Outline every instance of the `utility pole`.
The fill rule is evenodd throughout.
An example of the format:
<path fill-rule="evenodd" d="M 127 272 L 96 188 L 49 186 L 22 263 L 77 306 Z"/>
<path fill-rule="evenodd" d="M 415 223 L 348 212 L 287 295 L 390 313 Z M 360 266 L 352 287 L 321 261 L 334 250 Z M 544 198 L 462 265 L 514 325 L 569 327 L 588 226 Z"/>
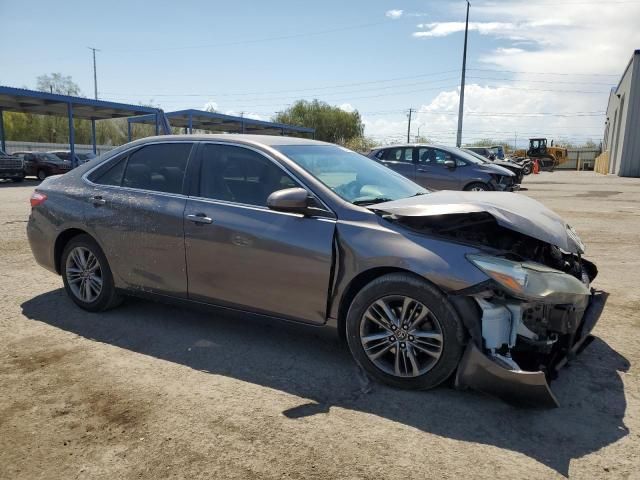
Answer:
<path fill-rule="evenodd" d="M 91 50 L 92 50 L 93 56 L 93 62 L 94 82 L 94 90 L 95 98 L 97 101 L 98 97 L 97 76 L 96 65 L 96 51 L 100 51 L 99 49 L 92 47 L 86 47 Z"/>
<path fill-rule="evenodd" d="M 514 153 L 517 148 L 517 132 L 514 132 Z"/>
<path fill-rule="evenodd" d="M 410 143 L 410 136 L 411 126 L 412 112 L 412 108 L 409 109 L 408 118 L 408 122 L 407 139 L 407 143 Z"/>
<path fill-rule="evenodd" d="M 466 20 L 464 41 L 463 58 L 462 70 L 461 79 L 460 96 L 459 107 L 458 124 L 456 146 L 459 147 L 461 146 L 463 120 L 464 100 L 465 83 L 466 67 L 467 45 L 468 34 L 469 12 L 470 5 L 468 0 L 467 1 Z"/>

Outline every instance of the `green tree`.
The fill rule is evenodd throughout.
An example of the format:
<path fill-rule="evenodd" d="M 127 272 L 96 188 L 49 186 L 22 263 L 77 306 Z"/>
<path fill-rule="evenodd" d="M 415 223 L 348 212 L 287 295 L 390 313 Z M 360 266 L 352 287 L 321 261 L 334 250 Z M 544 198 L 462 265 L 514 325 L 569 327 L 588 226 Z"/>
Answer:
<path fill-rule="evenodd" d="M 37 90 L 64 95 L 81 96 L 81 91 L 78 85 L 72 80 L 71 76 L 66 76 L 60 73 L 52 73 L 43 75 L 37 77 Z"/>
<path fill-rule="evenodd" d="M 363 137 L 364 127 L 360 115 L 357 111 L 347 112 L 339 108 L 317 100 L 310 101 L 299 100 L 286 110 L 278 113 L 274 116 L 273 121 L 292 125 L 308 127 L 316 129 L 315 137 L 316 139 L 343 145 L 355 138 Z"/>

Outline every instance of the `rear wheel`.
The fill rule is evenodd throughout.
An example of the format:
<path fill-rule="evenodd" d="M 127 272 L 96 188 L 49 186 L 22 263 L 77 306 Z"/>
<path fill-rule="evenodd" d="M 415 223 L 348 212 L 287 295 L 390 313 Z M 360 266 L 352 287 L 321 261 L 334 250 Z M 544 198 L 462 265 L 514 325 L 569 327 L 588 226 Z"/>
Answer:
<path fill-rule="evenodd" d="M 475 182 L 468 185 L 463 189 L 466 191 L 490 191 L 491 189 L 487 184 L 480 182 Z"/>
<path fill-rule="evenodd" d="M 24 179 L 24 175 L 22 176 L 13 178 L 13 181 L 17 183 L 19 183 L 23 181 Z"/>
<path fill-rule="evenodd" d="M 382 382 L 396 387 L 410 389 L 426 389 L 435 387 L 447 379 L 456 369 L 462 354 L 464 335 L 462 324 L 456 312 L 443 294 L 422 279 L 409 274 L 397 273 L 383 276 L 371 282 L 358 293 L 351 304 L 346 320 L 346 335 L 348 344 L 355 361 L 373 377 Z"/>
<path fill-rule="evenodd" d="M 95 312 L 104 311 L 117 306 L 122 300 L 115 288 L 112 274 L 105 256 L 96 242 L 89 235 L 78 235 L 70 240 L 63 252 L 61 260 L 61 271 L 66 292 L 77 305 L 88 311 Z"/>

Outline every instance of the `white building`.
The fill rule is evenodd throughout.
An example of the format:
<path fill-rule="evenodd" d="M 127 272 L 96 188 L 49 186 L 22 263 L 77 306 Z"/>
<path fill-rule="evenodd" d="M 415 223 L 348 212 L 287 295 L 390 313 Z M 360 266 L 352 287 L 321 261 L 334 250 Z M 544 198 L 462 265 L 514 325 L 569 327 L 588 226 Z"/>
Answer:
<path fill-rule="evenodd" d="M 608 173 L 629 177 L 640 177 L 640 50 L 635 50 L 616 88 L 611 90 L 607 110 L 607 119 L 605 123 L 604 144 L 603 149 L 609 153 Z"/>

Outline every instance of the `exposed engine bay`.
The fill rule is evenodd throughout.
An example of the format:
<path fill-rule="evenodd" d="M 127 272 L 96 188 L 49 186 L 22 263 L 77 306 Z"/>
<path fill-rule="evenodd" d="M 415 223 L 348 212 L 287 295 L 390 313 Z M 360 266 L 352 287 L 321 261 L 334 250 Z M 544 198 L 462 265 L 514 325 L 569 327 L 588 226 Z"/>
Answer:
<path fill-rule="evenodd" d="M 513 260 L 527 260 L 539 263 L 572 275 L 588 285 L 597 275 L 597 270 L 594 264 L 581 258 L 580 254 L 568 253 L 553 245 L 499 225 L 495 218 L 487 212 L 473 212 L 427 216 L 404 216 L 388 215 L 384 217 L 419 233 L 425 233 L 479 246 L 483 246 L 498 250 L 497 254 Z"/>

